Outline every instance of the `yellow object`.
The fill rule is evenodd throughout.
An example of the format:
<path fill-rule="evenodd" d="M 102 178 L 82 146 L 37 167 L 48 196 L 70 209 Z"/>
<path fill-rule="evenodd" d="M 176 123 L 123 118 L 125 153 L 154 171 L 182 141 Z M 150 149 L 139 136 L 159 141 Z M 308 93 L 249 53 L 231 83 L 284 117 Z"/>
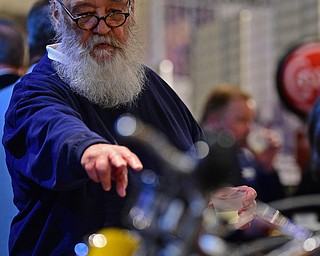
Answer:
<path fill-rule="evenodd" d="M 239 219 L 238 212 L 239 211 L 224 211 L 222 212 L 217 212 L 217 215 L 223 219 L 227 221 L 228 221 L 229 224 L 237 224 Z"/>
<path fill-rule="evenodd" d="M 89 252 L 88 256 L 132 256 L 136 252 L 140 245 L 141 239 L 138 235 L 131 232 L 127 230 L 118 228 L 106 228 L 95 234 L 92 234 L 89 238 Z"/>

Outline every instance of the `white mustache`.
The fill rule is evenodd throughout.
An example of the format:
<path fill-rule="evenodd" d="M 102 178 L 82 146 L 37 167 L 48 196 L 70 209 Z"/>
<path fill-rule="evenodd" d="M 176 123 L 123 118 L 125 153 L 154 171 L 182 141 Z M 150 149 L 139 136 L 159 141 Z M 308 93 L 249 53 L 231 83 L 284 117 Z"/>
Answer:
<path fill-rule="evenodd" d="M 94 47 L 95 47 L 100 44 L 107 44 L 111 46 L 120 50 L 124 50 L 124 46 L 115 39 L 111 37 L 107 36 L 109 37 L 96 35 L 87 43 L 89 44 L 85 47 L 84 51 L 90 51 L 94 49 Z"/>

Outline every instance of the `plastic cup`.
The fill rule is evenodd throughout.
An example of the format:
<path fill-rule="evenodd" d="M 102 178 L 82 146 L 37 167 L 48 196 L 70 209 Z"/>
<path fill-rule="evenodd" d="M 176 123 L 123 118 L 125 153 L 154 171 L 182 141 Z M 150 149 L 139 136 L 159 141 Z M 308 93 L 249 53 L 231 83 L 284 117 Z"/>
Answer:
<path fill-rule="evenodd" d="M 224 187 L 212 193 L 210 197 L 210 200 L 214 207 L 215 212 L 218 217 L 224 220 L 229 224 L 237 224 L 239 220 L 239 214 L 238 216 L 239 210 L 243 207 L 243 203 L 245 199 L 246 194 L 246 190 L 241 189 L 233 187 Z"/>

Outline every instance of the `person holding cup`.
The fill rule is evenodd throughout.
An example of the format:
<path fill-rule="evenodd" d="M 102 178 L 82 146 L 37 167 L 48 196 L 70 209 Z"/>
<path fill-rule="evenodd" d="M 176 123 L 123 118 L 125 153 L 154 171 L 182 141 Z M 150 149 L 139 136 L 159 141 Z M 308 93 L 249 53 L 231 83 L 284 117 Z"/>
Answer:
<path fill-rule="evenodd" d="M 285 190 L 280 181 L 277 170 L 273 167 L 273 162 L 281 147 L 281 137 L 275 131 L 259 126 L 255 125 L 256 103 L 252 96 L 237 86 L 227 84 L 223 84 L 214 88 L 205 103 L 202 117 L 200 121 L 210 147 L 210 151 L 208 157 L 200 165 L 201 184 L 209 189 L 214 188 L 223 184 L 235 186 L 246 185 L 255 189 L 257 193 L 257 198 L 265 203 L 276 200 L 281 199 L 285 197 Z"/>

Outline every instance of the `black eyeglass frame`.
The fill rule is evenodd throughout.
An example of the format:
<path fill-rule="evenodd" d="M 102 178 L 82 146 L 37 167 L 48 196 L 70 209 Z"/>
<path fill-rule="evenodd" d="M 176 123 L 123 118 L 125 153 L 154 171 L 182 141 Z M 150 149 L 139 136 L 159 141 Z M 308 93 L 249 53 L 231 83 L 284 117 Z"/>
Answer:
<path fill-rule="evenodd" d="M 61 0 L 57 0 L 57 1 L 68 15 L 77 25 L 80 29 L 88 31 L 89 30 L 94 30 L 99 24 L 102 19 L 108 27 L 111 28 L 116 28 L 122 26 L 127 20 L 127 19 L 130 15 L 131 2 L 132 1 L 128 0 L 128 12 L 112 12 L 109 14 L 103 17 L 99 17 L 95 15 L 88 15 L 74 16 L 62 2 Z M 87 29 L 80 27 L 78 23 L 81 18 L 85 18 L 88 17 L 95 17 L 97 20 L 97 24 L 93 27 L 89 29 Z M 107 18 L 115 14 L 121 14 L 125 16 L 124 22 L 119 25 L 115 26 L 111 26 L 106 22 Z"/>

